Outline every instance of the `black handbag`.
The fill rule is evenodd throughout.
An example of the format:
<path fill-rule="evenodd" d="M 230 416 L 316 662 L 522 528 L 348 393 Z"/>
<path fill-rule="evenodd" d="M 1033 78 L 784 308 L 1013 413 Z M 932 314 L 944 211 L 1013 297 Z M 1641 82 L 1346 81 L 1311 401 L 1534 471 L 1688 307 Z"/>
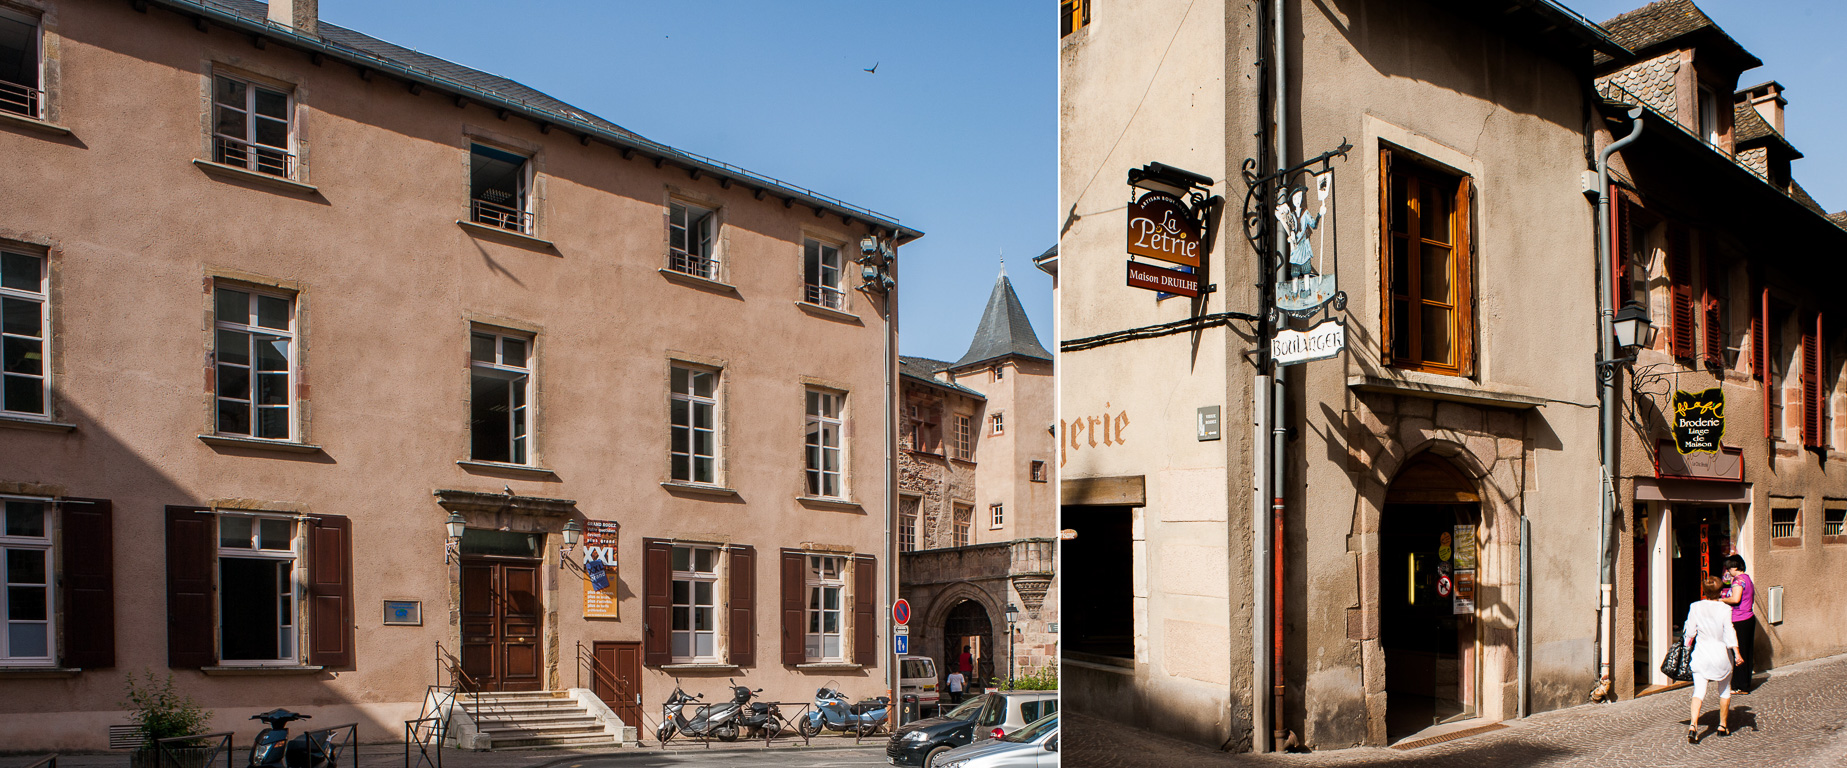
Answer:
<path fill-rule="evenodd" d="M 1660 667 L 1661 672 L 1672 680 L 1681 681 L 1690 681 L 1694 678 L 1691 668 L 1692 649 L 1682 641 L 1678 641 L 1668 651 Z"/>

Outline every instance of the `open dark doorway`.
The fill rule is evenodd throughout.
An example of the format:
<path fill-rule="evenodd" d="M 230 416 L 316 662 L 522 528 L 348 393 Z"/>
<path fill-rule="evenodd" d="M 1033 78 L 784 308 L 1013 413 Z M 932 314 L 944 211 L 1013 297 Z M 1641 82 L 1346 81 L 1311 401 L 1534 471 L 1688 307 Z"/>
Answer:
<path fill-rule="evenodd" d="M 965 648 L 970 655 L 970 669 L 962 670 L 971 688 L 983 688 L 993 677 L 993 625 L 984 607 L 975 600 L 962 600 L 951 609 L 944 620 L 945 656 L 942 675 L 960 669 L 961 655 Z"/>
<path fill-rule="evenodd" d="M 1466 478 L 1445 460 L 1427 455 L 1407 464 L 1388 492 L 1380 526 L 1380 612 L 1381 644 L 1385 655 L 1388 739 L 1395 741 L 1434 725 L 1476 717 L 1479 657 L 1475 601 L 1479 598 L 1476 575 L 1481 572 L 1478 535 L 1481 519 L 1478 499 Z"/>
<path fill-rule="evenodd" d="M 1076 535 L 1061 542 L 1061 561 L 1074 566 L 1063 571 L 1063 652 L 1072 659 L 1123 663 L 1133 658 L 1133 508 L 1125 506 L 1066 506 L 1062 508 L 1062 527 Z"/>

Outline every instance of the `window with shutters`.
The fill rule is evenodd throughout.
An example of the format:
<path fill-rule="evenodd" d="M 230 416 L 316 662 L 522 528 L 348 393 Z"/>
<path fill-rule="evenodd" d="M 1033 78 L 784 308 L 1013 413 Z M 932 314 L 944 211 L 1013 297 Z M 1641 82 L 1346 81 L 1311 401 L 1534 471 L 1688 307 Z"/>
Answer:
<path fill-rule="evenodd" d="M 21 497 L 0 497 L 4 512 L 3 526 L 0 530 L 0 554 L 4 560 L 4 591 L 0 593 L 0 617 L 4 617 L 4 634 L 0 636 L 0 665 L 51 665 L 54 660 L 55 616 L 53 602 L 51 553 L 53 528 L 50 519 L 51 503 L 49 499 Z"/>
<path fill-rule="evenodd" d="M 292 99 L 287 91 L 249 80 L 220 73 L 213 76 L 212 148 L 214 161 L 263 174 L 293 179 L 297 170 L 293 148 L 294 132 Z"/>
<path fill-rule="evenodd" d="M 524 465 L 532 463 L 531 436 L 532 355 L 535 340 L 531 335 L 477 328 L 471 332 L 470 459 L 477 461 Z"/>
<path fill-rule="evenodd" d="M 227 665 L 250 664 L 293 664 L 298 662 L 299 616 L 297 601 L 297 522 L 292 518 L 232 512 L 217 515 L 218 546 L 217 550 L 219 638 L 220 660 Z"/>
<path fill-rule="evenodd" d="M 1766 298 L 1764 325 L 1765 356 L 1768 375 L 1766 398 L 1768 430 L 1767 437 L 1790 442 L 1796 431 L 1788 422 L 1789 409 L 1785 405 L 1791 395 L 1787 376 L 1791 365 L 1791 346 L 1786 338 L 1793 309 L 1780 301 Z"/>
<path fill-rule="evenodd" d="M 1742 352 L 1742 336 L 1734 334 L 1734 327 L 1731 294 L 1731 276 L 1733 269 L 1731 262 L 1710 254 L 1706 258 L 1702 291 L 1703 361 L 1710 368 L 1723 370 L 1735 367 Z"/>
<path fill-rule="evenodd" d="M 717 438 L 718 370 L 676 365 L 671 370 L 670 384 L 671 388 L 670 419 L 671 426 L 670 475 L 673 481 L 715 486 L 718 482 Z"/>
<path fill-rule="evenodd" d="M 669 205 L 669 255 L 667 269 L 710 280 L 722 280 L 719 257 L 717 251 L 718 214 L 716 210 L 681 201 L 672 201 Z"/>
<path fill-rule="evenodd" d="M 715 599 L 719 553 L 716 548 L 674 546 L 672 550 L 671 656 L 674 662 L 717 662 L 717 613 Z"/>
<path fill-rule="evenodd" d="M 826 498 L 845 498 L 843 477 L 843 417 L 842 412 L 845 394 L 826 390 L 808 389 L 806 393 L 806 422 L 805 459 L 806 493 L 810 496 Z"/>
<path fill-rule="evenodd" d="M 1695 269 L 1689 234 L 1685 227 L 1677 224 L 1669 224 L 1666 229 L 1665 246 L 1667 276 L 1669 285 L 1670 352 L 1678 359 L 1691 362 L 1699 358 L 1699 308 L 1695 292 Z"/>
<path fill-rule="evenodd" d="M 43 256 L 7 249 L 0 251 L 0 410 L 9 415 L 43 417 L 50 416 L 48 362 L 47 357 L 49 332 L 48 277 L 48 259 Z"/>
<path fill-rule="evenodd" d="M 1804 448 L 1825 449 L 1828 445 L 1828 389 L 1826 375 L 1828 364 L 1824 341 L 1823 314 L 1818 312 L 1804 320 L 1801 330 L 1801 374 L 1800 391 L 1802 410 L 1801 438 Z"/>
<path fill-rule="evenodd" d="M 846 307 L 843 274 L 843 261 L 839 245 L 807 237 L 804 246 L 804 278 L 805 290 L 803 300 L 807 303 L 831 309 L 842 310 Z"/>
<path fill-rule="evenodd" d="M 809 662 L 844 661 L 843 630 L 844 626 L 843 613 L 846 585 L 845 558 L 840 556 L 824 556 L 808 555 L 806 587 L 808 595 L 806 612 L 805 655 Z"/>
<path fill-rule="evenodd" d="M 1387 233 L 1384 258 L 1385 293 L 1383 327 L 1387 331 L 1389 364 L 1399 368 L 1457 375 L 1471 374 L 1475 329 L 1470 292 L 1472 286 L 1470 215 L 1471 178 L 1450 174 L 1421 163 L 1408 154 L 1386 151 L 1381 154 L 1385 176 L 1384 229 Z"/>
<path fill-rule="evenodd" d="M 34 119 L 42 117 L 44 94 L 42 90 L 41 31 L 39 18 L 4 7 L 0 7 L 0 110 Z"/>
<path fill-rule="evenodd" d="M 215 288 L 215 388 L 217 433 L 280 441 L 294 440 L 296 432 L 293 383 L 296 376 L 295 296 L 278 292 L 236 286 Z"/>

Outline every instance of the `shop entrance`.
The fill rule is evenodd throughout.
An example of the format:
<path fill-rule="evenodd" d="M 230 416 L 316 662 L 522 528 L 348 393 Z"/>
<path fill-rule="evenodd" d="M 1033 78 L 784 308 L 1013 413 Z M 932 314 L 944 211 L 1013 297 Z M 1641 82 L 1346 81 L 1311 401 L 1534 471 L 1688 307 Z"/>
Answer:
<path fill-rule="evenodd" d="M 1481 519 L 1479 500 L 1467 478 L 1445 460 L 1427 454 L 1408 463 L 1388 491 L 1380 526 L 1380 626 L 1386 669 L 1388 739 L 1397 740 L 1431 726 L 1476 717 L 1480 649 L 1475 615 L 1481 569 L 1479 535 Z"/>
<path fill-rule="evenodd" d="M 1658 669 L 1659 657 L 1680 637 L 1689 606 L 1700 599 L 1700 580 L 1706 575 L 1722 576 L 1725 557 L 1738 553 L 1742 519 L 1734 515 L 1732 505 L 1659 502 L 1647 505 L 1637 524 L 1645 556 L 1636 557 L 1636 677 L 1638 690 L 1671 683 Z"/>
<path fill-rule="evenodd" d="M 1082 565 L 1063 571 L 1063 594 L 1070 596 L 1061 606 L 1064 626 L 1060 640 L 1065 658 L 1120 665 L 1133 658 L 1134 634 L 1133 597 L 1134 548 L 1133 531 L 1134 507 L 1069 505 L 1061 508 L 1061 526 L 1072 534 L 1060 543 L 1062 561 Z"/>

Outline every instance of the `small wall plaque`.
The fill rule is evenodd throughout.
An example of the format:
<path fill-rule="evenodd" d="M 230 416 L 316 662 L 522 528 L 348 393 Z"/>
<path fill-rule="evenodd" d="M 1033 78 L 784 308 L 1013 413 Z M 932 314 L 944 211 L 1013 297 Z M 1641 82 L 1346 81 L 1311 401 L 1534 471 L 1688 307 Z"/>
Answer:
<path fill-rule="evenodd" d="M 420 626 L 422 623 L 420 601 L 410 600 L 384 600 L 383 605 L 383 624 L 388 625 Z"/>

